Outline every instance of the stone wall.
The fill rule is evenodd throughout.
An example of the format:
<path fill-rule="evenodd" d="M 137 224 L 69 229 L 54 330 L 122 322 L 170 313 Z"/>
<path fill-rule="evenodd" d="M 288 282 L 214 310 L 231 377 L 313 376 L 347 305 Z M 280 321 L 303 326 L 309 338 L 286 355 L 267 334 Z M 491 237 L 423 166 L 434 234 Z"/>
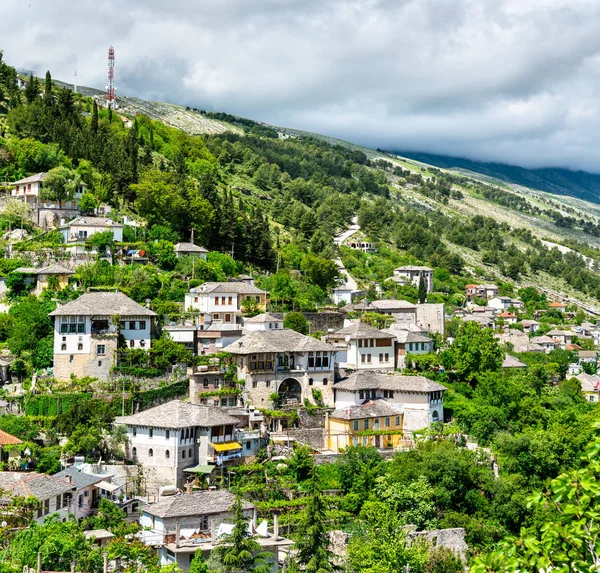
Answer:
<path fill-rule="evenodd" d="M 103 380 L 108 380 L 110 376 L 112 367 L 115 363 L 117 348 L 117 339 L 114 337 L 104 337 L 92 340 L 91 350 L 89 354 L 79 353 L 67 354 L 69 353 L 54 353 L 53 368 L 54 377 L 58 380 L 68 381 L 72 373 L 79 377 L 89 376 Z M 99 342 L 105 346 L 105 354 L 101 355 L 96 355 L 96 347 Z"/>
<path fill-rule="evenodd" d="M 343 454 L 335 453 L 329 453 L 327 454 L 317 454 L 313 457 L 315 465 L 322 465 L 335 463 L 338 457 Z M 379 452 L 384 459 L 392 459 L 397 453 L 395 449 L 384 449 L 380 448 Z"/>
<path fill-rule="evenodd" d="M 452 551 L 464 561 L 466 561 L 468 546 L 465 540 L 465 532 L 464 528 L 452 528 L 445 529 L 418 531 L 409 532 L 407 536 L 407 541 L 409 542 L 421 539 L 425 539 L 430 544 L 434 547 L 444 547 Z"/>
<path fill-rule="evenodd" d="M 321 313 L 305 312 L 302 313 L 310 324 L 310 331 L 326 331 L 330 329 L 337 330 L 343 328 L 344 324 L 345 314 L 341 312 L 331 311 L 326 311 Z M 270 314 L 275 317 L 283 320 L 285 317 L 285 313 L 279 313 L 275 312 Z"/>

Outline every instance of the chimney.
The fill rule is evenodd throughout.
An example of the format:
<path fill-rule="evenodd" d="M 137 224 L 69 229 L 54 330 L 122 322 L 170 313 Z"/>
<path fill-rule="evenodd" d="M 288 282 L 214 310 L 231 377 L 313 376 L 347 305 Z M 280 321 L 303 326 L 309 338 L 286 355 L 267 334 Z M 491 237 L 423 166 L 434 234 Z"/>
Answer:
<path fill-rule="evenodd" d="M 103 555 L 103 573 L 108 573 L 108 556 L 107 552 L 104 552 Z"/>
<path fill-rule="evenodd" d="M 150 308 L 150 305 L 151 299 L 147 298 L 145 302 L 146 302 L 146 308 Z"/>
<path fill-rule="evenodd" d="M 216 543 L 216 529 L 215 518 L 212 518 L 210 522 L 211 536 L 211 541 L 214 546 Z"/>
<path fill-rule="evenodd" d="M 279 528 L 278 517 L 278 513 L 274 513 L 273 516 L 273 536 L 274 540 L 278 540 L 279 538 Z"/>
<path fill-rule="evenodd" d="M 41 573 L 42 563 L 41 552 L 38 552 L 37 557 L 37 573 Z"/>
<path fill-rule="evenodd" d="M 180 540 L 180 525 L 179 521 L 176 521 L 176 525 L 175 544 L 176 548 L 180 547 L 179 546 Z"/>

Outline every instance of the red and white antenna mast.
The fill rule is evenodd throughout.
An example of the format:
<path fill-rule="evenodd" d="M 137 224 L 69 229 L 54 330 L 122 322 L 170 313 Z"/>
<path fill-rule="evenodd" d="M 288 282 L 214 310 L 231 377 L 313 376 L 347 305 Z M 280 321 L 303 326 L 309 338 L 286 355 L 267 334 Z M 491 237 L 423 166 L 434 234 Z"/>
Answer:
<path fill-rule="evenodd" d="M 106 86 L 107 92 L 107 107 L 115 107 L 115 98 L 114 75 L 114 63 L 115 59 L 114 54 L 114 48 L 110 45 L 108 55 L 108 85 Z"/>

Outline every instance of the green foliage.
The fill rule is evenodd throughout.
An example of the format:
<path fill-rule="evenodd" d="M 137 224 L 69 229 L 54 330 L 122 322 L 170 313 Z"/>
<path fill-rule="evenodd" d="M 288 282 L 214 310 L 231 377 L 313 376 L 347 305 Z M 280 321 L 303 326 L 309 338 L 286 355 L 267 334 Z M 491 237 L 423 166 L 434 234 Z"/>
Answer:
<path fill-rule="evenodd" d="M 283 323 L 284 328 L 288 328 L 295 331 L 305 335 L 309 334 L 309 325 L 308 321 L 302 313 L 298 312 L 290 312 L 285 315 Z"/>
<path fill-rule="evenodd" d="M 60 166 L 52 169 L 46 174 L 40 194 L 40 198 L 55 201 L 61 203 L 72 199 L 78 187 L 81 183 L 81 179 L 78 173 L 64 166 Z"/>
<path fill-rule="evenodd" d="M 306 446 L 295 446 L 293 452 L 289 459 L 288 464 L 291 471 L 297 480 L 301 482 L 308 478 L 313 467 L 313 463 L 310 448 Z"/>
<path fill-rule="evenodd" d="M 11 318 L 12 324 L 11 332 L 7 342 L 10 349 L 14 354 L 20 356 L 26 351 L 35 353 L 39 348 L 42 340 L 53 333 L 53 327 L 52 322 L 48 314 L 55 309 L 56 305 L 54 302 L 43 302 L 33 296 L 29 296 L 12 305 L 9 310 L 9 314 Z"/>
<path fill-rule="evenodd" d="M 166 332 L 161 337 L 153 341 L 151 348 L 148 352 L 150 356 L 152 364 L 157 368 L 165 370 L 171 366 L 177 364 L 185 363 L 189 365 L 192 361 L 192 357 L 191 352 L 182 345 L 172 340 Z"/>
<path fill-rule="evenodd" d="M 190 564 L 189 573 L 209 573 L 208 565 L 203 556 L 201 549 L 197 549 Z"/>

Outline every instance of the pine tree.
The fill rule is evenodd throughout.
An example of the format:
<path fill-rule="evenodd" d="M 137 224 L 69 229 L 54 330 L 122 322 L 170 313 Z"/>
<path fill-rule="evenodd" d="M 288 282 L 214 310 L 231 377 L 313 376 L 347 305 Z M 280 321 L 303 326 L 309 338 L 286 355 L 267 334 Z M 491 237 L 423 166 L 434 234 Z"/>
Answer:
<path fill-rule="evenodd" d="M 51 74 L 47 70 L 45 78 L 44 101 L 48 105 L 53 105 L 52 83 Z"/>
<path fill-rule="evenodd" d="M 98 130 L 99 119 L 98 116 L 98 108 L 96 100 L 93 100 L 92 114 L 91 125 L 91 129 L 94 134 L 96 134 Z"/>
<path fill-rule="evenodd" d="M 113 115 L 113 113 L 112 106 L 109 106 L 108 111 L 108 119 L 109 123 L 112 123 Z"/>
<path fill-rule="evenodd" d="M 427 296 L 427 289 L 425 281 L 424 276 L 422 273 L 419 280 L 418 289 L 418 303 L 423 304 L 426 302 Z"/>
<path fill-rule="evenodd" d="M 260 552 L 261 546 L 252 536 L 248 529 L 249 518 L 243 514 L 242 498 L 238 496 L 230 509 L 233 513 L 233 530 L 231 534 L 221 536 L 219 545 L 212 551 L 226 569 L 231 572 L 239 571 L 259 573 L 269 573 L 272 565 L 266 560 L 272 555 L 268 552 Z"/>
<path fill-rule="evenodd" d="M 190 564 L 189 573 L 209 573 L 208 565 L 203 556 L 201 549 L 197 549 L 194 555 L 193 559 Z"/>
<path fill-rule="evenodd" d="M 39 80 L 31 74 L 30 75 L 29 79 L 24 91 L 25 98 L 28 103 L 32 103 L 38 98 L 39 94 Z"/>
<path fill-rule="evenodd" d="M 299 527 L 299 538 L 295 545 L 296 553 L 290 570 L 295 571 L 300 570 L 304 573 L 328 573 L 335 570 L 332 560 L 332 555 L 329 549 L 329 536 L 326 529 L 326 508 L 317 467 L 313 465 L 307 484 L 309 496 Z"/>

